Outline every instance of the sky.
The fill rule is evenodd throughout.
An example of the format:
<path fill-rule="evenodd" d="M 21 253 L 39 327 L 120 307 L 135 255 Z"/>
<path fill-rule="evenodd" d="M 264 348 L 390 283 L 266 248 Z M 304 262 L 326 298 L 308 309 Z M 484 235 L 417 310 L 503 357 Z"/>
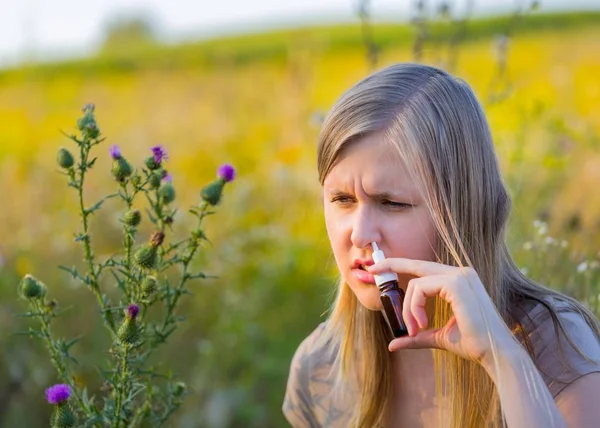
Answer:
<path fill-rule="evenodd" d="M 116 16 L 143 13 L 152 18 L 162 38 L 169 42 L 210 37 L 216 35 L 288 26 L 314 22 L 346 22 L 356 20 L 356 8 L 359 0 L 84 0 L 0 0 L 0 67 L 18 63 L 28 59 L 44 59 L 88 54 L 94 51 L 101 42 L 107 23 Z M 375 19 L 407 20 L 414 0 L 371 0 L 371 7 Z M 518 5 L 527 3 L 531 0 L 474 0 L 476 14 L 489 14 L 499 11 L 513 11 Z M 541 10 L 574 9 L 600 9 L 600 0 L 540 0 Z M 460 10 L 467 4 L 468 0 L 456 0 L 451 2 Z M 429 0 L 428 4 L 437 4 L 441 0 Z"/>

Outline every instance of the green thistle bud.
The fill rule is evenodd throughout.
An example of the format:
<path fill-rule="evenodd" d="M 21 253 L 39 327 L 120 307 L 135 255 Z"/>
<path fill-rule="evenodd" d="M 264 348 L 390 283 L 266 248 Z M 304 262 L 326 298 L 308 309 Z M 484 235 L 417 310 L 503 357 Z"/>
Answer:
<path fill-rule="evenodd" d="M 121 342 L 129 344 L 135 344 L 139 340 L 140 336 L 140 330 L 135 319 L 136 318 L 125 318 L 118 331 L 118 336 Z"/>
<path fill-rule="evenodd" d="M 130 165 L 123 157 L 119 157 L 113 161 L 112 170 L 111 169 L 112 174 L 117 181 L 121 182 L 123 181 L 132 174 L 132 169 Z"/>
<path fill-rule="evenodd" d="M 141 214 L 139 210 L 135 209 L 131 210 L 130 210 L 125 213 L 122 220 L 124 224 L 131 226 L 136 226 L 140 223 L 141 219 Z"/>
<path fill-rule="evenodd" d="M 162 177 L 162 175 L 160 171 L 156 171 L 152 173 L 151 173 L 149 177 L 148 182 L 150 189 L 157 189 L 160 185 Z"/>
<path fill-rule="evenodd" d="M 179 397 L 185 392 L 186 388 L 186 384 L 183 382 L 177 382 L 173 387 L 173 392 L 174 396 Z"/>
<path fill-rule="evenodd" d="M 141 177 L 137 174 L 132 177 L 131 182 L 133 185 L 133 186 L 137 188 L 141 183 Z"/>
<path fill-rule="evenodd" d="M 96 123 L 95 118 L 93 114 L 93 111 L 88 111 L 84 116 L 78 119 L 77 124 L 78 129 L 83 132 L 84 131 L 90 127 L 97 124 Z"/>
<path fill-rule="evenodd" d="M 57 161 L 60 167 L 66 169 L 71 168 L 74 164 L 74 159 L 70 151 L 64 148 L 62 148 L 58 151 L 57 156 Z"/>
<path fill-rule="evenodd" d="M 54 411 L 51 418 L 51 428 L 70 428 L 76 425 L 76 418 L 71 409 L 69 405 L 65 402 L 55 406 Z"/>
<path fill-rule="evenodd" d="M 168 182 L 164 182 L 159 189 L 158 193 L 164 203 L 168 204 L 174 201 L 176 195 L 175 190 L 172 184 Z"/>
<path fill-rule="evenodd" d="M 225 183 L 223 179 L 219 178 L 208 185 L 201 191 L 201 196 L 203 200 L 207 202 L 211 205 L 218 205 L 221 199 L 223 190 Z"/>
<path fill-rule="evenodd" d="M 157 251 L 156 247 L 150 244 L 146 244 L 136 251 L 134 255 L 134 260 L 136 264 L 140 267 L 144 269 L 151 269 L 155 267 L 157 262 Z"/>
<path fill-rule="evenodd" d="M 161 167 L 160 163 L 157 163 L 154 157 L 155 156 L 150 156 L 145 160 L 145 164 L 148 169 L 151 170 L 155 170 Z"/>
<path fill-rule="evenodd" d="M 123 157 L 113 162 L 113 166 L 112 170 L 114 177 L 121 181 L 128 177 L 132 174 L 132 167 Z"/>
<path fill-rule="evenodd" d="M 142 280 L 141 285 L 141 290 L 144 296 L 148 297 L 149 296 L 150 296 L 157 290 L 158 286 L 158 282 L 156 278 L 152 276 L 147 276 Z"/>
<path fill-rule="evenodd" d="M 82 132 L 84 136 L 85 137 L 93 139 L 97 138 L 100 134 L 100 130 L 95 122 L 94 123 L 90 123 L 87 127 L 86 126 Z"/>
<path fill-rule="evenodd" d="M 32 299 L 43 298 L 46 293 L 46 286 L 40 281 L 31 275 L 27 274 L 21 281 L 19 285 L 20 292 L 23 297 L 27 299 Z"/>

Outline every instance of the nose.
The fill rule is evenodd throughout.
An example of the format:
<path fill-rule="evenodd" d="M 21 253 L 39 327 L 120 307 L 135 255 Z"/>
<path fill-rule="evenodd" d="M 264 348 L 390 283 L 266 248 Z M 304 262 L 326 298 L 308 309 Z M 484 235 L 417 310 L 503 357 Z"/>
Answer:
<path fill-rule="evenodd" d="M 369 248 L 372 242 L 381 242 L 381 232 L 376 217 L 368 207 L 364 206 L 355 211 L 353 220 L 351 236 L 350 238 L 352 243 L 355 247 L 360 249 Z"/>

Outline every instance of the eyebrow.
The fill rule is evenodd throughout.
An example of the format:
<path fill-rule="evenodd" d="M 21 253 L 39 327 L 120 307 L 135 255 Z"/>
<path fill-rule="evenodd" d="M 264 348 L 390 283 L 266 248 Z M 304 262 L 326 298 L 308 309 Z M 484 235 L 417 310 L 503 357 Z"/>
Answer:
<path fill-rule="evenodd" d="M 387 192 L 380 192 L 382 193 L 368 194 L 367 192 L 367 196 L 374 199 L 386 199 L 390 200 L 405 199 L 413 199 L 410 195 L 403 193 L 398 193 L 394 194 Z M 352 194 L 349 192 L 336 189 L 328 189 L 328 192 L 333 196 L 347 195 Z"/>

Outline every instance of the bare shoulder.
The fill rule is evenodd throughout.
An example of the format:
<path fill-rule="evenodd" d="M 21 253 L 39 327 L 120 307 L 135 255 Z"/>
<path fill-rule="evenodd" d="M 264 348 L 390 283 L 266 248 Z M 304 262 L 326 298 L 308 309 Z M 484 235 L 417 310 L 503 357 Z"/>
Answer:
<path fill-rule="evenodd" d="M 546 302 L 533 305 L 522 316 L 520 321 L 532 347 L 534 361 L 554 398 L 567 386 L 583 376 L 596 372 L 600 372 L 600 342 L 595 329 L 588 321 L 582 312 L 568 302 L 553 299 Z"/>

